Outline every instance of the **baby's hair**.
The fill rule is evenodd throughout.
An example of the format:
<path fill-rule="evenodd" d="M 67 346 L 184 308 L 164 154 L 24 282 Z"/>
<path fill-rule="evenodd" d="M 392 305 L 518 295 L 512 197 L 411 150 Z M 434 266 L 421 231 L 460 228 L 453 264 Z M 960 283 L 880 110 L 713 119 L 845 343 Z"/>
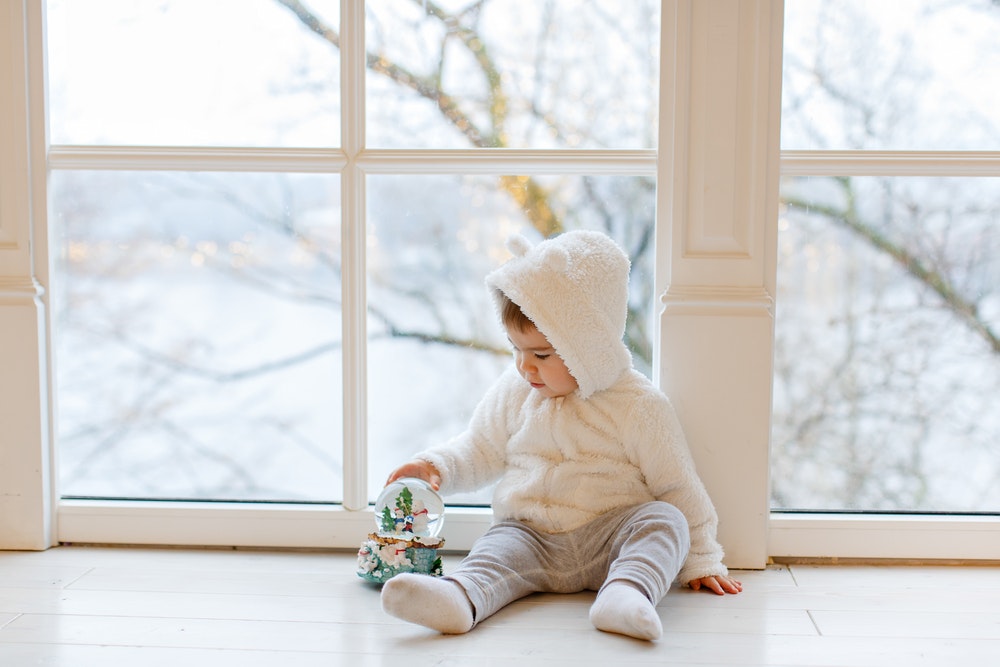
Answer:
<path fill-rule="evenodd" d="M 498 291 L 500 302 L 500 312 L 502 324 L 506 327 L 522 332 L 535 327 L 535 325 L 523 312 L 519 306 L 510 299 L 503 291 Z"/>

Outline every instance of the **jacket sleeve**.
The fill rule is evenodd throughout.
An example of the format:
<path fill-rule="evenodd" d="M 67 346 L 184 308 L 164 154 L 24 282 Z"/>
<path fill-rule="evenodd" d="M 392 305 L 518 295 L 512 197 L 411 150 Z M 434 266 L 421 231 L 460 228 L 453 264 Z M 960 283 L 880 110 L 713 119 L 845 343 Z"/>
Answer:
<path fill-rule="evenodd" d="M 443 444 L 418 453 L 415 458 L 429 462 L 436 467 L 442 477 L 441 490 L 443 495 L 472 491 L 484 488 L 498 479 L 506 469 L 506 448 L 512 428 L 511 424 L 518 411 L 517 387 L 524 382 L 514 382 L 519 379 L 512 369 L 504 373 L 488 390 L 475 409 L 466 430 Z"/>
<path fill-rule="evenodd" d="M 678 508 L 688 520 L 692 548 L 677 578 L 685 584 L 701 577 L 729 574 L 723 562 L 723 550 L 717 539 L 718 517 L 707 491 L 697 474 L 684 434 L 672 405 L 664 394 L 656 392 L 634 403 L 630 416 L 626 444 L 632 457 L 638 464 L 654 497 Z"/>

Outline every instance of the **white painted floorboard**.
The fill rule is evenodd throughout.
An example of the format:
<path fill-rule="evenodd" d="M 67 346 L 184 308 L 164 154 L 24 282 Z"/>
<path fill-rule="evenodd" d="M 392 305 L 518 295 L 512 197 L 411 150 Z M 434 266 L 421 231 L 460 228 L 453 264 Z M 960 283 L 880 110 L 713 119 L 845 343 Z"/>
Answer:
<path fill-rule="evenodd" d="M 356 578 L 354 554 L 337 553 L 63 547 L 43 552 L 0 552 L 0 666 L 134 667 L 404 665 L 630 665 L 906 666 L 933 665 L 956 667 L 1000 665 L 1000 567 L 775 566 L 763 571 L 737 573 L 746 586 L 742 595 L 722 597 L 676 588 L 659 606 L 666 636 L 652 644 L 600 632 L 591 627 L 586 615 L 594 594 L 532 596 L 513 604 L 465 636 L 446 636 L 390 618 L 381 611 L 378 589 Z M 446 572 L 459 557 L 445 557 Z"/>

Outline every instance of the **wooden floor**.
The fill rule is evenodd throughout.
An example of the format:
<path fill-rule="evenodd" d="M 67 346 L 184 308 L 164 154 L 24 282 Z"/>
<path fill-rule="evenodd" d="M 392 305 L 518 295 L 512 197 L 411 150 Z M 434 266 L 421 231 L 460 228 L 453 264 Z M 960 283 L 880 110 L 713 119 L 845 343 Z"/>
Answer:
<path fill-rule="evenodd" d="M 0 552 L 0 666 L 56 665 L 77 667 L 324 666 L 516 665 L 617 665 L 650 664 L 704 665 L 973 666 L 1000 665 L 1000 567 L 774 566 L 764 571 L 738 573 L 745 585 L 744 594 L 722 598 L 677 588 L 659 606 L 666 634 L 660 642 L 643 642 L 593 630 L 586 617 L 593 594 L 533 596 L 510 606 L 465 636 L 445 636 L 395 620 L 381 612 L 378 589 L 356 578 L 354 554 L 64 547 L 40 553 Z M 445 558 L 446 572 L 458 557 Z"/>

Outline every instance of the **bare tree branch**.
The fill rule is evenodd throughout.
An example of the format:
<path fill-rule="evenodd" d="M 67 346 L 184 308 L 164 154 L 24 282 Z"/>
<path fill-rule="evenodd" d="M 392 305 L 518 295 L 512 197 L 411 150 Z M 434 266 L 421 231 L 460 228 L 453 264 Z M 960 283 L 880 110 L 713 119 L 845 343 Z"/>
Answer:
<path fill-rule="evenodd" d="M 472 146 L 479 148 L 508 148 L 508 140 L 504 131 L 508 109 L 508 97 L 504 90 L 500 71 L 486 48 L 484 41 L 476 31 L 461 22 L 460 17 L 446 12 L 431 1 L 413 0 L 422 6 L 426 5 L 428 14 L 444 24 L 448 33 L 456 36 L 476 61 L 487 84 L 489 97 L 487 108 L 492 129 L 488 131 L 480 127 L 460 108 L 459 101 L 444 90 L 440 77 L 420 76 L 382 54 L 366 53 L 367 67 L 435 104 L 445 119 L 467 138 Z M 500 185 L 520 206 L 522 212 L 537 231 L 547 237 L 563 231 L 565 225 L 549 203 L 550 195 L 533 177 L 504 176 L 500 178 Z M 340 48 L 340 35 L 299 0 L 276 0 L 295 14 L 304 25 L 335 48 Z"/>
<path fill-rule="evenodd" d="M 889 256 L 910 275 L 938 295 L 946 307 L 974 332 L 985 341 L 993 353 L 1000 355 L 1000 334 L 992 329 L 987 321 L 981 318 L 977 304 L 963 296 L 954 286 L 945 274 L 932 268 L 919 257 L 883 234 L 874 226 L 865 222 L 858 214 L 854 205 L 854 196 L 850 177 L 836 177 L 847 196 L 848 206 L 844 209 L 793 196 L 786 197 L 787 206 L 809 213 L 821 215 L 857 234 L 879 251 Z"/>

